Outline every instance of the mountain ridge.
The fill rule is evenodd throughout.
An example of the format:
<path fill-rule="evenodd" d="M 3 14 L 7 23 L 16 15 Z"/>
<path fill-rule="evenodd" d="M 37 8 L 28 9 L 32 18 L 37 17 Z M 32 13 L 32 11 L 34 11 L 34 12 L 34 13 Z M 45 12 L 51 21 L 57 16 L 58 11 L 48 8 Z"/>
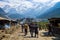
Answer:
<path fill-rule="evenodd" d="M 41 15 L 37 16 L 39 18 L 49 18 L 56 17 L 60 17 L 60 2 L 57 3 L 52 7 L 46 11 Z"/>

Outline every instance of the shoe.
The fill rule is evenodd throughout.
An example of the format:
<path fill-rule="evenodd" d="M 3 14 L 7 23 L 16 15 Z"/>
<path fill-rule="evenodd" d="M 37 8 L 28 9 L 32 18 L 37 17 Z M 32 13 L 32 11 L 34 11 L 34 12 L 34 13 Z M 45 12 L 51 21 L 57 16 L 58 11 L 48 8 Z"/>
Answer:
<path fill-rule="evenodd" d="M 26 36 L 25 34 L 24 36 Z"/>
<path fill-rule="evenodd" d="M 37 37 L 38 39 L 38 36 Z"/>
<path fill-rule="evenodd" d="M 37 35 L 33 36 L 36 37 L 36 36 Z"/>
<path fill-rule="evenodd" d="M 32 35 L 31 37 L 33 37 Z"/>

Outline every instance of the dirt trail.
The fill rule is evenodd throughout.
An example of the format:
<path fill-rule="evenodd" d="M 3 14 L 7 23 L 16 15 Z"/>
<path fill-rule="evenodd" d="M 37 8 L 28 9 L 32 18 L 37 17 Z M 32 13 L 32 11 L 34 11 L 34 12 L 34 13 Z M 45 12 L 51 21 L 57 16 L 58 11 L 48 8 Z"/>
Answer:
<path fill-rule="evenodd" d="M 51 39 L 56 37 L 53 37 L 43 36 L 44 34 L 42 33 L 46 31 L 43 30 L 39 31 L 39 37 L 37 38 L 32 38 L 31 39 L 30 34 L 29 32 L 27 36 L 23 36 L 24 34 L 25 33 L 21 33 L 20 27 L 17 31 L 16 29 L 16 32 L 11 35 L 10 36 L 8 39 L 2 39 L 5 40 L 53 40 Z"/>

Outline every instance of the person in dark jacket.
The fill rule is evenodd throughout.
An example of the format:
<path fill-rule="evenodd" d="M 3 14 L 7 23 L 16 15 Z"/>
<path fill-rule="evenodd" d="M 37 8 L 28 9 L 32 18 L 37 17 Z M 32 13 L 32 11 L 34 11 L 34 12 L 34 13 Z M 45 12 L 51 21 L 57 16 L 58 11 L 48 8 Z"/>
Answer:
<path fill-rule="evenodd" d="M 35 32 L 35 37 L 38 37 L 38 25 L 37 24 L 33 24 L 36 26 L 34 26 Z"/>
<path fill-rule="evenodd" d="M 31 36 L 32 38 L 33 36 L 34 28 L 33 27 L 33 23 L 31 23 L 29 24 L 29 28 Z"/>
<path fill-rule="evenodd" d="M 21 27 L 22 29 L 22 34 L 24 31 L 24 25 L 23 23 Z"/>
<path fill-rule="evenodd" d="M 53 32 L 53 28 L 52 24 L 48 24 L 48 35 L 52 35 L 51 34 L 54 36 Z"/>
<path fill-rule="evenodd" d="M 31 37 L 38 37 L 38 25 L 36 24 L 34 23 L 36 22 L 32 22 L 29 26 Z M 35 36 L 32 35 L 35 33 Z"/>
<path fill-rule="evenodd" d="M 48 35 L 50 35 L 51 31 L 51 27 L 49 23 L 48 25 Z"/>

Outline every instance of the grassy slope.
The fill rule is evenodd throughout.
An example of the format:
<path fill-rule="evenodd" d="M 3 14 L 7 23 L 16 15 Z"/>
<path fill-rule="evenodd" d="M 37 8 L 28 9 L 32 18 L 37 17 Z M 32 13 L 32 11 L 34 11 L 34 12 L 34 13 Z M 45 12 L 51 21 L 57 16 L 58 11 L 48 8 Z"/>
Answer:
<path fill-rule="evenodd" d="M 39 27 L 43 29 L 47 28 L 46 24 L 49 22 L 39 22 L 37 23 Z"/>

